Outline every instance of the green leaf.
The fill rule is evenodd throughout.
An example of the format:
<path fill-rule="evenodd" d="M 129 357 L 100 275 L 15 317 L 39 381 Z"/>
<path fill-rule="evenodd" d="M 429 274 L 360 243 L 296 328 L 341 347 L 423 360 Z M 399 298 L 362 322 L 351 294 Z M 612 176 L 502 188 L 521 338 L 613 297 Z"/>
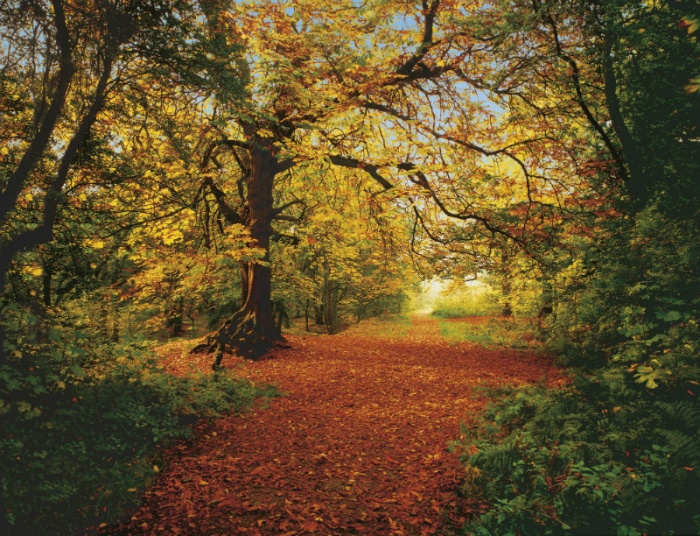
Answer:
<path fill-rule="evenodd" d="M 72 365 L 70 369 L 74 376 L 78 378 L 84 378 L 86 375 L 84 369 L 78 365 Z"/>
<path fill-rule="evenodd" d="M 61 331 L 58 330 L 52 327 L 49 331 L 48 337 L 50 341 L 59 341 L 63 338 L 62 337 Z"/>
<path fill-rule="evenodd" d="M 680 320 L 683 316 L 681 312 L 673 310 L 667 312 L 663 311 L 659 311 L 655 314 L 657 319 L 669 322 L 674 322 Z"/>

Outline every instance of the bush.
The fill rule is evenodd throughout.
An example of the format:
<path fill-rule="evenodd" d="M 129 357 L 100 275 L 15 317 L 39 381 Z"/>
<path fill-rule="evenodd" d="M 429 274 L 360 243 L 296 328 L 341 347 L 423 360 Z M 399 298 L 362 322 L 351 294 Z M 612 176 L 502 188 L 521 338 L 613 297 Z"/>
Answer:
<path fill-rule="evenodd" d="M 533 327 L 530 323 L 519 320 L 503 318 L 490 318 L 487 322 L 471 323 L 472 322 L 439 321 L 439 328 L 442 336 L 449 341 L 461 342 L 466 341 L 486 346 L 499 346 L 520 349 L 531 347 L 542 344 L 536 342 Z"/>
<path fill-rule="evenodd" d="M 120 362 L 110 367 L 91 366 L 87 371 L 69 352 L 46 354 L 47 348 L 32 352 L 29 347 L 14 351 L 10 364 L 0 367 L 0 412 L 3 422 L 0 444 L 0 481 L 3 504 L 2 534 L 68 534 L 88 525 L 117 520 L 126 509 L 134 506 L 159 469 L 158 450 L 178 438 L 188 437 L 191 433 L 190 425 L 200 418 L 212 418 L 248 407 L 257 396 L 272 395 L 275 391 L 255 387 L 229 373 L 205 376 L 174 377 L 159 371 L 142 346 L 134 344 L 111 349 Z"/>
<path fill-rule="evenodd" d="M 629 379 L 596 376 L 589 378 L 580 378 L 567 388 L 551 392 L 540 386 L 507 391 L 502 401 L 491 406 L 481 421 L 463 428 L 463 438 L 459 445 L 468 476 L 463 492 L 470 497 L 490 501 L 490 510 L 464 527 L 467 534 L 515 533 L 529 535 L 550 533 L 640 535 L 646 533 L 687 534 L 696 533 L 700 524 L 700 482 L 693 469 L 699 461 L 697 445 L 700 440 L 700 412 L 691 398 L 663 404 L 639 395 L 639 385 Z"/>
<path fill-rule="evenodd" d="M 434 303 L 432 315 L 442 318 L 456 318 L 476 316 L 490 316 L 500 314 L 502 308 L 495 297 L 492 288 L 486 285 L 469 286 L 456 279 L 441 294 Z"/>
<path fill-rule="evenodd" d="M 492 406 L 482 421 L 466 428 L 459 445 L 469 478 L 464 491 L 471 496 L 480 494 L 492 504 L 488 512 L 471 521 L 465 529 L 468 534 L 506 533 L 533 534 L 553 533 L 634 535 L 639 534 L 696 534 L 700 528 L 700 480 L 697 473 L 700 462 L 699 350 L 700 346 L 700 275 L 696 261 L 700 256 L 700 233 L 693 221 L 670 220 L 651 208 L 638 213 L 636 220 L 610 238 L 606 248 L 589 249 L 557 282 L 564 296 L 554 326 L 556 340 L 566 340 L 567 361 L 578 366 L 573 384 L 563 389 L 549 391 L 541 387 L 511 390 L 502 401 Z"/>

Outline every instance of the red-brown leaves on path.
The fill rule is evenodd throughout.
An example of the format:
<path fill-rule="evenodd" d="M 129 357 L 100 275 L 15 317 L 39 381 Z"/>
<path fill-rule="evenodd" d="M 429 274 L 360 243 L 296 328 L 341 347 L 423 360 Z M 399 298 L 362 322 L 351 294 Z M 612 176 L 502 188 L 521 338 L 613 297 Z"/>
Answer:
<path fill-rule="evenodd" d="M 335 336 L 288 337 L 293 346 L 259 362 L 234 361 L 242 374 L 255 382 L 275 382 L 287 395 L 245 416 L 231 416 L 199 430 L 196 440 L 170 449 L 168 466 L 129 523 L 108 532 L 115 534 L 233 534 L 264 535 L 337 534 L 432 534 L 461 524 L 460 507 L 454 491 L 459 487 L 464 470 L 445 446 L 459 435 L 459 422 L 482 410 L 487 401 L 474 395 L 474 386 L 531 383 L 544 378 L 553 383 L 564 379 L 544 356 L 509 350 L 490 350 L 467 344 L 448 344 L 440 338 L 436 321 L 416 316 L 407 336 L 400 338 L 374 337 L 357 328 Z"/>

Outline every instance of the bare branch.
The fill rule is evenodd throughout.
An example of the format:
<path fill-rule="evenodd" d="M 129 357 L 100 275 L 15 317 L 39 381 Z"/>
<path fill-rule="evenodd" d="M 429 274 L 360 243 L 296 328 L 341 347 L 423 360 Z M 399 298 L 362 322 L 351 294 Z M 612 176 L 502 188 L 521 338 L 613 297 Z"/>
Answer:
<path fill-rule="evenodd" d="M 273 217 L 275 217 L 282 213 L 283 211 L 292 206 L 299 204 L 303 204 L 305 208 L 305 202 L 302 200 L 295 199 L 277 208 L 273 209 Z"/>

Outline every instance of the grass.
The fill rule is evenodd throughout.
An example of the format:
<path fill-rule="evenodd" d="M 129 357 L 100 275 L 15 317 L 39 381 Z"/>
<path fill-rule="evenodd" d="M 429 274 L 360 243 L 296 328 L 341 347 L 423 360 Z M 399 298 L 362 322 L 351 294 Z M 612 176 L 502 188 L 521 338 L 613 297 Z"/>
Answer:
<path fill-rule="evenodd" d="M 517 349 L 534 348 L 540 346 L 532 334 L 532 328 L 527 322 L 511 319 L 494 317 L 486 319 L 480 319 L 474 322 L 464 322 L 444 320 L 438 322 L 441 334 L 446 340 L 453 342 L 470 342 L 484 346 L 493 346 Z"/>

